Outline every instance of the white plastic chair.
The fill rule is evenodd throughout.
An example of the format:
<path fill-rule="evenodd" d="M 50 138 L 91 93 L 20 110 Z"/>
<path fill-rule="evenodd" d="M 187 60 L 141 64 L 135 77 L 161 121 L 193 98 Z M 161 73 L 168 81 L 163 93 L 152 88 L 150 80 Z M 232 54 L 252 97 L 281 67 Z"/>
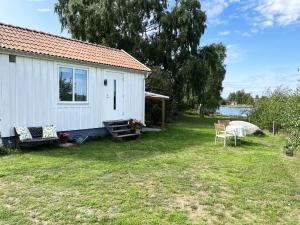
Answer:
<path fill-rule="evenodd" d="M 237 136 L 235 132 L 231 131 L 226 131 L 225 125 L 223 124 L 216 124 L 215 122 L 214 126 L 215 125 L 216 136 L 215 137 L 215 144 L 217 144 L 218 137 L 219 138 L 223 138 L 224 140 L 224 148 L 226 145 L 227 139 L 234 138 L 235 142 L 235 147 L 237 143 Z"/>

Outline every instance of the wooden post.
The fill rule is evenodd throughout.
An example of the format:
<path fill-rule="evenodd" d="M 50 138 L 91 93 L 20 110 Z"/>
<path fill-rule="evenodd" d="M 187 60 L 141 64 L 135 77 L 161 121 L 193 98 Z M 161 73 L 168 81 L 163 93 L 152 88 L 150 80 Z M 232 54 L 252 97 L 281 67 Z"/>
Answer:
<path fill-rule="evenodd" d="M 161 120 L 162 124 L 162 128 L 166 127 L 165 126 L 165 99 L 161 99 L 162 103 L 161 109 L 162 111 L 162 122 Z"/>

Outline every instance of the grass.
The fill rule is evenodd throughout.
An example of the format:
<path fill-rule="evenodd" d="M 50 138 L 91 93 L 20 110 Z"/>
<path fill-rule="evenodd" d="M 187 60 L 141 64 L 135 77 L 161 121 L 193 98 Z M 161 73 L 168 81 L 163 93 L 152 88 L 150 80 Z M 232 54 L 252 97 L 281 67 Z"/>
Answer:
<path fill-rule="evenodd" d="M 300 157 L 288 158 L 282 154 L 283 139 L 277 136 L 255 137 L 248 137 L 237 147 L 231 146 L 224 148 L 221 143 L 214 145 L 213 119 L 200 119 L 192 115 L 187 115 L 180 122 L 169 124 L 167 131 L 156 133 L 147 133 L 139 140 L 127 142 L 115 142 L 109 138 L 89 142 L 83 145 L 65 149 L 50 147 L 28 150 L 18 154 L 0 157 L 0 224 L 194 224 L 299 224 L 300 218 Z"/>

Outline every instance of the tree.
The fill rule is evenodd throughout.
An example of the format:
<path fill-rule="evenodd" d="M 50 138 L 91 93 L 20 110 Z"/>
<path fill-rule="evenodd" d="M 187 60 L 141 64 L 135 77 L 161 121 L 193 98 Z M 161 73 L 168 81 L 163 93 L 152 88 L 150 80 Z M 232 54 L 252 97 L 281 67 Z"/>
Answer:
<path fill-rule="evenodd" d="M 250 93 L 247 93 L 243 90 L 238 90 L 238 91 L 230 93 L 227 100 L 230 101 L 235 101 L 239 104 L 253 105 L 254 104 L 254 100 Z"/>
<path fill-rule="evenodd" d="M 204 115 L 205 111 L 210 112 L 214 112 L 219 106 L 221 99 L 221 93 L 223 89 L 222 84 L 225 77 L 226 71 L 226 67 L 224 63 L 226 56 L 226 49 L 223 44 L 219 43 L 220 44 L 214 44 L 207 46 L 202 49 L 203 60 L 208 68 L 208 75 L 203 96 L 201 100 L 202 110 L 199 115 Z"/>
<path fill-rule="evenodd" d="M 206 18 L 205 13 L 201 10 L 201 6 L 199 0 L 177 0 L 175 5 L 171 11 L 167 11 L 161 19 L 160 32 L 153 37 L 153 48 L 158 50 L 160 56 L 155 59 L 160 60 L 155 62 L 164 69 L 162 70 L 168 71 L 169 77 L 168 78 L 171 84 L 171 99 L 173 107 L 173 112 L 177 112 L 184 108 L 184 104 L 183 100 L 187 93 L 187 84 L 188 80 L 195 72 L 196 67 L 196 62 L 199 57 L 197 52 L 199 47 L 200 39 L 205 29 L 205 24 Z"/>

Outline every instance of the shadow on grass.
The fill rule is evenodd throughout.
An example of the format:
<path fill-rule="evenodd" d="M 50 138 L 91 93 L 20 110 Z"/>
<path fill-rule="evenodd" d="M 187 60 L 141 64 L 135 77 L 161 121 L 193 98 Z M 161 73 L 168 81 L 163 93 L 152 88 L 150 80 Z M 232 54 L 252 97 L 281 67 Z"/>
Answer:
<path fill-rule="evenodd" d="M 87 160 L 110 161 L 114 162 L 132 160 L 143 158 L 149 158 L 161 154 L 170 154 L 183 151 L 187 148 L 198 146 L 204 144 L 211 143 L 214 139 L 214 134 L 210 132 L 205 132 L 199 129 L 181 129 L 180 126 L 178 128 L 172 127 L 165 131 L 162 132 L 144 133 L 140 139 L 129 141 L 116 141 L 109 137 L 95 140 L 88 141 L 82 145 L 78 145 L 68 148 L 61 148 L 53 146 L 43 146 L 22 150 L 23 153 L 37 154 L 48 157 L 71 158 L 81 160 Z"/>
<path fill-rule="evenodd" d="M 210 149 L 220 147 L 214 145 L 214 139 L 215 135 L 213 127 L 213 123 L 217 120 L 214 118 L 200 118 L 197 116 L 184 116 L 180 122 L 170 124 L 166 131 L 147 133 L 143 134 L 140 139 L 129 141 L 116 141 L 109 137 L 95 140 L 88 141 L 82 145 L 78 145 L 68 148 L 61 148 L 53 146 L 44 146 L 21 150 L 24 153 L 37 154 L 48 157 L 68 158 L 76 160 L 105 161 L 115 162 L 133 160 L 144 158 L 150 158 L 160 154 L 170 154 L 184 151 L 188 148 L 198 147 L 204 154 L 209 154 Z M 246 146 L 257 146 L 261 144 L 250 141 L 243 141 L 241 147 Z"/>

